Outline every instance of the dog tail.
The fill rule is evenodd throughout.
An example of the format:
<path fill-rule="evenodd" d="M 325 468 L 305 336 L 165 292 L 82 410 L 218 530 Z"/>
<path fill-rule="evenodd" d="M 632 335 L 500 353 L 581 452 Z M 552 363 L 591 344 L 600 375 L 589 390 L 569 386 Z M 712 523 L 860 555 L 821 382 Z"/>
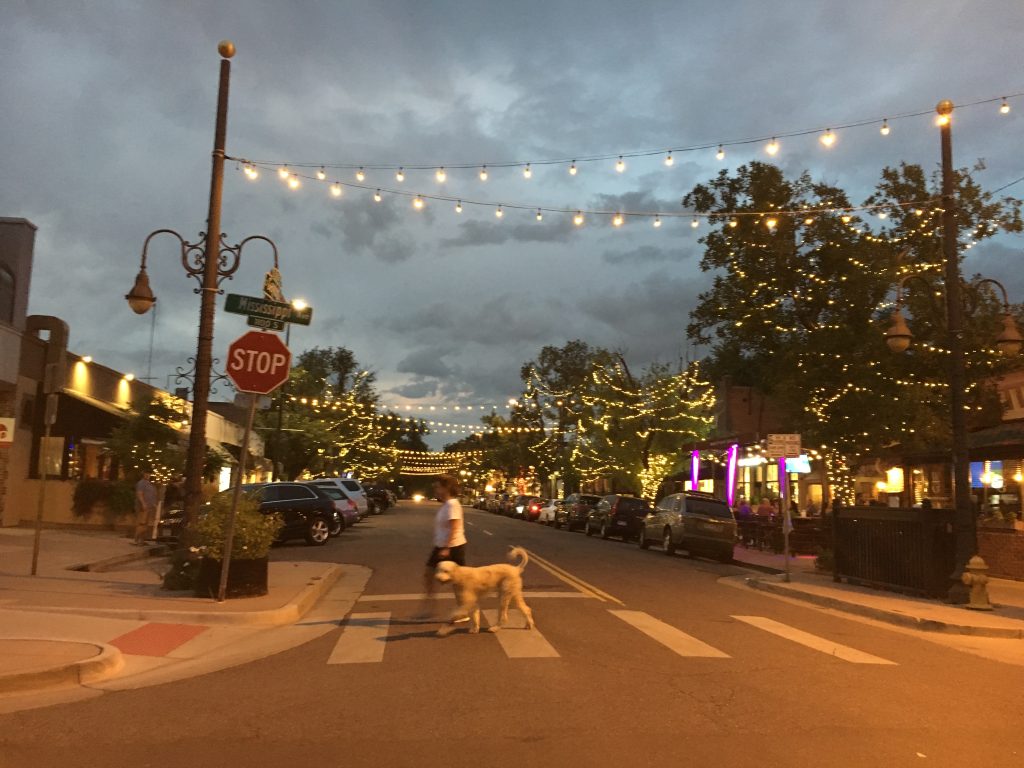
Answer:
<path fill-rule="evenodd" d="M 521 574 L 529 561 L 529 557 L 526 550 L 519 546 L 509 546 L 508 557 L 509 562 L 516 565 Z M 519 557 L 519 562 L 515 564 L 515 558 Z"/>

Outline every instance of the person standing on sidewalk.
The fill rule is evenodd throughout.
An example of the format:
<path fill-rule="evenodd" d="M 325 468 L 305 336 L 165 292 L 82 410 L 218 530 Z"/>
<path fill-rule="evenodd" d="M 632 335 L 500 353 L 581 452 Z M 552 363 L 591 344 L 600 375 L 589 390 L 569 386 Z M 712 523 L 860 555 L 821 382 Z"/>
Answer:
<path fill-rule="evenodd" d="M 427 561 L 424 576 L 424 586 L 425 600 L 424 609 L 420 615 L 421 619 L 433 617 L 433 608 L 432 603 L 437 583 L 434 577 L 437 564 L 442 561 L 451 560 L 464 567 L 466 542 L 463 510 L 458 500 L 459 488 L 458 479 L 451 475 L 441 475 L 435 482 L 433 488 L 435 496 L 442 504 L 435 516 L 433 531 L 433 549 Z"/>
<path fill-rule="evenodd" d="M 158 491 L 151 481 L 151 473 L 150 469 L 143 469 L 141 479 L 135 484 L 135 507 L 136 521 L 133 544 L 144 545 L 155 515 L 158 501 Z"/>

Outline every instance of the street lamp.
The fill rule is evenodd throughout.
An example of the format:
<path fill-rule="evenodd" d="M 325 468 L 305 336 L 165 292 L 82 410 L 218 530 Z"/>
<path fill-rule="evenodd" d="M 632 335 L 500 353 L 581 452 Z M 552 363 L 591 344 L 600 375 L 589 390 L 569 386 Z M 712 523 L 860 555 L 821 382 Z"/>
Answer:
<path fill-rule="evenodd" d="M 272 246 L 275 269 L 278 261 L 276 245 L 264 236 L 250 236 L 232 247 L 226 243 L 220 229 L 230 68 L 230 59 L 235 53 L 235 45 L 226 39 L 217 45 L 221 56 L 207 228 L 193 244 L 172 229 L 158 229 L 145 238 L 139 273 L 131 290 L 125 297 L 133 311 L 140 315 L 146 313 L 156 302 L 146 270 L 146 260 L 149 243 L 157 234 L 170 234 L 178 239 L 182 264 L 188 276 L 196 278 L 200 286 L 196 291 L 201 296 L 190 437 L 186 459 L 184 508 L 186 527 L 195 520 L 202 498 L 202 480 L 206 448 L 206 426 L 211 372 L 215 301 L 222 280 L 231 278 L 238 268 L 243 247 L 252 240 L 261 240 Z"/>
<path fill-rule="evenodd" d="M 970 490 L 970 475 L 965 404 L 966 372 L 963 343 L 961 284 L 961 276 L 957 246 L 958 230 L 952 159 L 951 127 L 954 104 L 944 99 L 936 107 L 937 116 L 936 123 L 940 130 L 942 178 L 941 182 L 942 216 L 942 243 L 944 274 L 952 440 L 951 453 L 956 523 L 955 566 L 947 598 L 951 603 L 962 604 L 969 602 L 968 589 L 961 580 L 966 564 L 977 552 L 977 531 Z M 1002 291 L 1004 308 L 1003 329 L 995 341 L 1002 354 L 1017 355 L 1021 350 L 1022 336 L 1011 314 L 1005 288 L 998 281 L 987 279 L 980 281 L 994 284 Z M 900 310 L 904 278 L 898 286 L 897 308 L 892 317 L 892 326 L 886 331 L 886 341 L 892 352 L 903 352 L 910 346 L 912 335 Z"/>

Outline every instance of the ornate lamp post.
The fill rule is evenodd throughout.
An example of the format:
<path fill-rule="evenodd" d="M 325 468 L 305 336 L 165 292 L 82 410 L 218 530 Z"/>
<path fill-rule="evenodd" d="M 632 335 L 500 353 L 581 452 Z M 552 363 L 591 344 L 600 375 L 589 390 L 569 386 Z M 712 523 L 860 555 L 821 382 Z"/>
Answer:
<path fill-rule="evenodd" d="M 950 100 L 942 100 L 936 108 L 941 141 L 942 179 L 941 197 L 943 208 L 942 225 L 947 343 L 949 354 L 949 373 L 952 443 L 951 455 L 956 517 L 956 557 L 952 585 L 947 596 L 950 602 L 960 604 L 969 602 L 968 590 L 962 582 L 961 577 L 968 562 L 977 552 L 977 530 L 970 490 L 970 476 L 965 405 L 966 371 L 964 355 L 962 318 L 961 277 L 957 245 L 958 231 L 951 148 L 951 117 L 954 107 Z M 1004 355 L 1017 355 L 1021 350 L 1022 336 L 1011 314 L 1005 288 L 998 281 L 987 279 L 980 282 L 996 285 L 1002 291 L 1004 308 L 1003 329 L 996 340 L 997 347 Z M 892 352 L 903 352 L 910 346 L 912 335 L 901 313 L 903 278 L 898 287 L 896 311 L 892 314 L 892 324 L 886 333 L 886 341 Z"/>
<path fill-rule="evenodd" d="M 261 240 L 272 246 L 275 269 L 278 261 L 276 245 L 264 236 L 251 236 L 232 246 L 227 244 L 220 231 L 224 161 L 230 69 L 230 59 L 236 51 L 232 42 L 224 40 L 217 45 L 221 60 L 207 227 L 195 243 L 188 242 L 173 229 L 159 229 L 149 234 L 145 239 L 139 272 L 134 285 L 125 298 L 134 312 L 144 315 L 156 302 L 146 271 L 147 250 L 151 239 L 159 234 L 170 234 L 178 239 L 182 264 L 188 276 L 196 278 L 200 287 L 194 290 L 201 295 L 190 436 L 186 461 L 184 512 L 187 526 L 194 521 L 202 499 L 202 480 L 206 448 L 206 428 L 212 359 L 215 299 L 222 281 L 231 277 L 238 268 L 243 247 L 252 240 Z"/>

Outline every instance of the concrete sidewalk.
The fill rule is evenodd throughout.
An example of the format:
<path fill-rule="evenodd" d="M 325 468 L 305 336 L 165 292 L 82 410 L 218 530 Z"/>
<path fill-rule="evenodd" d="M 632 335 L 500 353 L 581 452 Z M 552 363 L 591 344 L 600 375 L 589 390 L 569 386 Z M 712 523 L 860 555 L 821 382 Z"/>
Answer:
<path fill-rule="evenodd" d="M 111 533 L 43 531 L 38 576 L 29 576 L 33 531 L 25 529 L 0 529 L 0 695 L 96 683 L 113 677 L 143 673 L 175 662 L 200 660 L 203 656 L 232 654 L 272 628 L 293 626 L 347 573 L 351 593 L 368 579 L 368 569 L 321 562 L 270 562 L 267 596 L 230 600 L 220 603 L 188 593 L 161 590 L 162 573 L 170 566 L 165 558 L 151 556 L 153 547 L 137 548 L 122 536 Z M 77 570 L 98 560 L 107 563 L 108 569 L 101 572 Z"/>
<path fill-rule="evenodd" d="M 764 572 L 765 576 L 747 577 L 743 581 L 751 588 L 813 603 L 821 606 L 924 631 L 998 638 L 1024 639 L 1024 582 L 993 578 L 989 580 L 989 595 L 995 610 L 989 612 L 973 610 L 929 599 L 910 596 L 894 592 L 834 582 L 830 573 L 816 571 L 814 556 L 797 556 L 790 559 L 791 581 L 784 582 L 785 559 L 783 555 L 736 546 L 734 556 L 736 564 Z"/>

